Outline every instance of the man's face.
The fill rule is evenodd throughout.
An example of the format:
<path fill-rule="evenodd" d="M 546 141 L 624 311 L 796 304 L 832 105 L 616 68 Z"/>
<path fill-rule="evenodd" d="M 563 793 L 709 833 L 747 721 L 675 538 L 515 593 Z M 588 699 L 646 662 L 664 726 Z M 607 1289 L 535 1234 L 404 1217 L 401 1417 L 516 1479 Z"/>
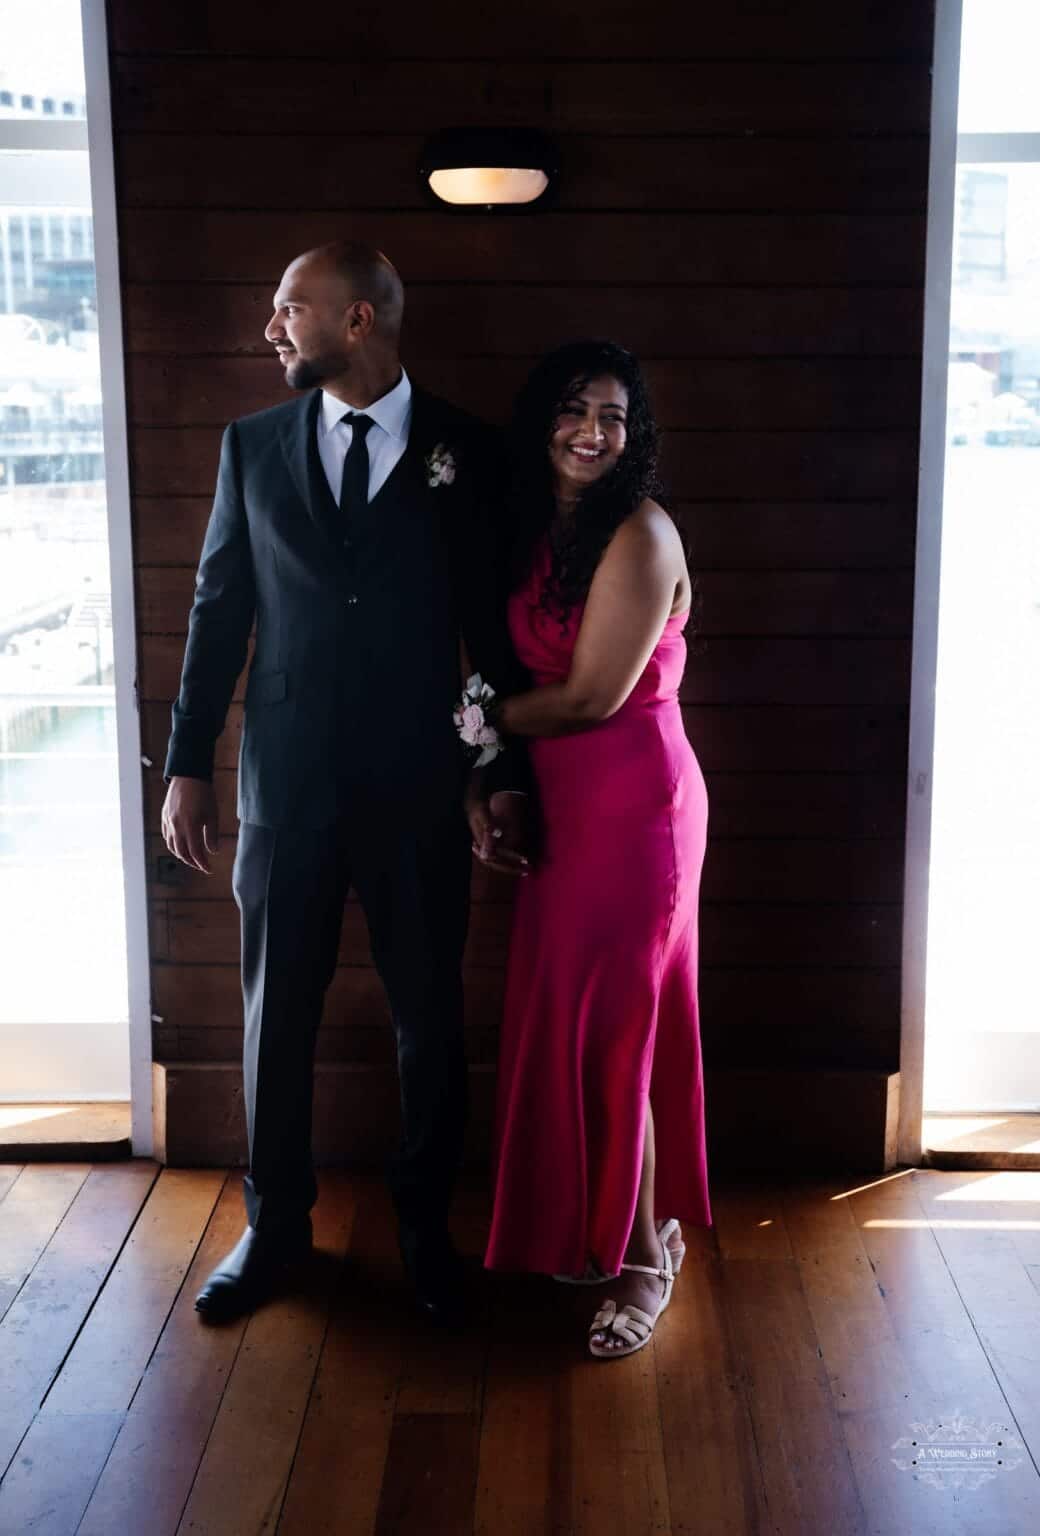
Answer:
<path fill-rule="evenodd" d="M 354 302 L 344 278 L 320 260 L 300 258 L 286 269 L 273 300 L 273 314 L 265 330 L 265 338 L 273 344 L 284 368 L 287 385 L 295 389 L 310 388 L 348 372 L 351 366 L 351 349 L 348 339 Z"/>

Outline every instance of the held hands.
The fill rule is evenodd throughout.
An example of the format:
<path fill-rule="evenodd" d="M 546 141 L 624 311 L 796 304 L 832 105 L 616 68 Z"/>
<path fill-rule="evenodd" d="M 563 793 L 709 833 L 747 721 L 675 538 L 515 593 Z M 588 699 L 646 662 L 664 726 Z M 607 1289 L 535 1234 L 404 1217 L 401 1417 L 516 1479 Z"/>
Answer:
<path fill-rule="evenodd" d="M 211 781 L 175 775 L 171 780 L 162 811 L 161 831 L 168 850 L 183 863 L 206 874 L 211 874 L 210 856 L 217 851 L 219 830 L 216 794 Z"/>
<path fill-rule="evenodd" d="M 467 791 L 465 807 L 473 839 L 473 852 L 488 868 L 510 874 L 524 876 L 528 873 L 528 801 L 525 795 L 501 792 L 485 797 L 476 778 Z"/>

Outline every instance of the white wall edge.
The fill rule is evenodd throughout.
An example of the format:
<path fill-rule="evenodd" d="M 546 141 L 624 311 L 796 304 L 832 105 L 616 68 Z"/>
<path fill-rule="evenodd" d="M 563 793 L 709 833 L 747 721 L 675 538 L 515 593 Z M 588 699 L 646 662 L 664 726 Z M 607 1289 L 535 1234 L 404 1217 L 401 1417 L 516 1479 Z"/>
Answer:
<path fill-rule="evenodd" d="M 902 952 L 899 1163 L 918 1166 L 922 1152 L 923 1081 L 925 1041 L 925 999 L 937 656 L 951 287 L 957 151 L 957 119 L 962 0 L 936 0 L 930 138 L 919 474 L 916 542 Z"/>
<path fill-rule="evenodd" d="M 120 807 L 127 947 L 132 1149 L 134 1156 L 151 1156 L 154 1148 L 151 1079 L 152 1045 L 144 816 L 137 681 L 136 635 L 123 338 L 107 30 L 104 0 L 81 0 L 95 247 L 110 572 L 111 580 Z"/>

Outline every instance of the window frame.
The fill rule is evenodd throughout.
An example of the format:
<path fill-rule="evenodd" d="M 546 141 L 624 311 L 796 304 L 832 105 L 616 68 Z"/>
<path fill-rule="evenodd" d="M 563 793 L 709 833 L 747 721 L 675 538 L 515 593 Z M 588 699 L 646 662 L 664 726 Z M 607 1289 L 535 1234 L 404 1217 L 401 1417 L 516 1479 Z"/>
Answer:
<path fill-rule="evenodd" d="M 939 589 L 946 438 L 947 391 L 958 142 L 957 125 L 963 0 L 937 0 L 935 13 L 927 213 L 920 447 L 916 538 L 902 934 L 899 1111 L 897 1159 L 901 1166 L 921 1166 L 922 1142 L 929 878 L 935 731 L 935 695 L 938 649 Z"/>
<path fill-rule="evenodd" d="M 151 1156 L 154 1148 L 152 1081 L 153 1048 L 141 738 L 137 682 L 137 648 L 123 331 L 107 23 L 105 0 L 81 0 L 87 111 L 86 135 L 89 157 L 98 317 L 114 657 L 114 675 L 127 962 L 132 1153 L 139 1157 Z M 45 126 L 67 131 L 80 125 L 59 120 Z"/>
<path fill-rule="evenodd" d="M 86 120 L 68 117 L 68 108 L 80 105 L 59 94 L 60 112 L 32 118 L 0 118 L 0 151 L 83 151 L 88 156 L 97 298 L 108 543 L 112 611 L 118 776 L 127 963 L 132 1154 L 139 1157 L 152 1156 L 154 1145 L 152 1094 L 152 1024 L 147 916 L 146 857 L 137 674 L 136 633 L 123 337 L 107 29 L 104 0 L 80 0 L 87 110 Z"/>

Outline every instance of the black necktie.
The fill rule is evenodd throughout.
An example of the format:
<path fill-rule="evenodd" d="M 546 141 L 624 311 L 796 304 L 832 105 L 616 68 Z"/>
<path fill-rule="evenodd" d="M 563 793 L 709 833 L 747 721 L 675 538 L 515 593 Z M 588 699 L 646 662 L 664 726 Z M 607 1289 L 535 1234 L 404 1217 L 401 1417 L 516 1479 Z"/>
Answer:
<path fill-rule="evenodd" d="M 368 505 L 369 457 L 366 442 L 367 433 L 374 423 L 372 418 L 360 413 L 352 413 L 343 418 L 353 429 L 352 440 L 344 461 L 339 503 L 345 544 L 349 546 L 356 526 L 357 515 Z"/>

